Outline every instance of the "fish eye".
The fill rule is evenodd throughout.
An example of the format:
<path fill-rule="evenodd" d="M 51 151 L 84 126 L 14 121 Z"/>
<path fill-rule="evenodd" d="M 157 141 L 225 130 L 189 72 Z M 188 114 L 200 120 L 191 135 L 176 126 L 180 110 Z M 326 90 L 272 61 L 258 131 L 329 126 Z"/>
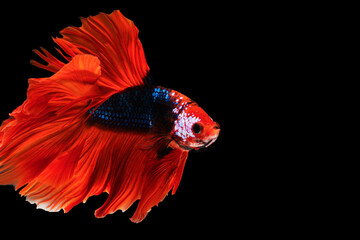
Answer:
<path fill-rule="evenodd" d="M 202 128 L 198 123 L 195 123 L 194 125 L 193 123 L 192 130 L 195 134 L 199 134 L 201 132 Z"/>

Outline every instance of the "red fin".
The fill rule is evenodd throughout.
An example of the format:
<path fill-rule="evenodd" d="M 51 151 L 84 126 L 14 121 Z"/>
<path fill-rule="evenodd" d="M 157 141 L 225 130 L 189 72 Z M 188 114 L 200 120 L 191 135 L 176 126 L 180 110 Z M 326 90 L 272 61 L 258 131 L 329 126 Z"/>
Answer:
<path fill-rule="evenodd" d="M 82 140 L 82 142 L 75 142 L 73 146 L 68 148 L 68 150 L 64 152 L 58 154 L 46 167 L 36 178 L 36 181 L 48 185 L 57 187 L 62 185 L 62 184 L 67 182 L 73 177 L 75 169 L 81 156 L 84 146 L 86 140 Z"/>
<path fill-rule="evenodd" d="M 81 19 L 82 23 L 82 27 L 68 27 L 61 31 L 63 38 L 54 38 L 54 40 L 61 48 L 71 58 L 79 54 L 88 54 L 93 55 L 99 58 L 103 72 L 100 80 L 101 84 L 113 89 L 120 91 L 129 87 L 145 85 L 145 77 L 149 69 L 145 57 L 141 42 L 138 38 L 138 30 L 132 21 L 126 18 L 119 11 L 115 11 L 108 15 L 103 13 L 86 18 Z M 49 64 L 43 65 L 35 61 L 31 62 L 36 66 L 56 73 L 64 64 L 44 49 L 41 48 L 44 54 L 37 50 L 34 51 L 44 60 Z"/>
<path fill-rule="evenodd" d="M 37 67 L 47 70 L 51 72 L 56 72 L 60 70 L 65 64 L 56 58 L 50 53 L 45 49 L 41 47 L 41 51 L 37 50 L 33 50 L 34 54 L 35 53 L 41 58 L 49 64 L 45 65 L 41 64 L 40 63 L 34 60 L 31 60 L 30 63 Z"/>
<path fill-rule="evenodd" d="M 97 57 L 89 55 L 77 55 L 76 57 L 50 78 L 37 78 L 29 79 L 29 86 L 27 94 L 27 99 L 23 104 L 21 108 L 21 113 L 33 117 L 37 116 L 38 117 L 55 113 L 62 110 L 62 114 L 67 110 L 75 106 L 85 108 L 82 110 L 86 111 L 85 107 L 90 108 L 89 101 L 92 101 L 93 104 L 98 104 L 114 92 L 105 92 L 99 89 L 97 81 L 101 74 L 100 63 Z M 71 112 L 67 111 L 70 115 Z"/>
<path fill-rule="evenodd" d="M 189 152 L 176 149 L 174 149 L 167 155 L 166 155 L 161 159 L 149 159 L 146 164 L 144 174 L 143 186 L 141 194 L 141 198 L 138 205 L 136 211 L 130 220 L 137 223 L 142 221 L 146 216 L 153 206 L 157 205 L 161 201 L 165 198 L 168 193 L 173 187 L 177 188 L 180 181 L 179 176 L 181 177 L 186 159 Z"/>
<path fill-rule="evenodd" d="M 101 76 L 101 71 L 100 62 L 98 58 L 91 55 L 87 55 L 77 55 L 67 64 L 58 72 L 52 78 L 63 79 L 69 82 L 80 82 L 92 84 Z"/>
<path fill-rule="evenodd" d="M 27 201 L 38 204 L 38 207 L 48 211 L 58 211 L 62 209 L 66 212 L 70 211 L 75 205 L 85 201 L 91 196 L 107 192 L 112 196 L 113 192 L 117 192 L 117 188 L 124 189 L 125 195 L 117 195 L 117 198 L 110 201 L 110 205 L 116 205 L 118 210 L 117 200 L 123 198 L 123 204 L 131 205 L 138 197 L 138 187 L 140 178 L 138 173 L 142 168 L 141 159 L 134 163 L 126 156 L 132 154 L 132 150 L 129 146 L 135 146 L 145 137 L 141 134 L 130 134 L 107 131 L 88 126 L 78 135 L 74 136 L 77 140 L 74 148 L 67 152 L 74 157 L 61 159 L 68 162 L 71 161 L 76 163 L 70 178 L 64 179 L 56 182 L 47 180 L 48 177 L 56 178 L 55 174 L 63 174 L 63 172 L 56 171 L 51 165 L 55 160 L 55 166 L 57 161 L 56 157 L 41 174 L 31 180 L 20 192 L 20 194 L 27 196 Z M 78 149 L 81 149 L 81 154 L 75 153 Z M 125 156 L 122 158 L 117 158 L 114 156 Z M 117 178 L 118 174 L 125 177 Z M 63 154 L 58 154 L 60 159 Z M 83 128 L 79 124 L 77 128 Z M 66 140 L 62 144 L 67 145 Z"/>
<path fill-rule="evenodd" d="M 74 145 L 72 150 L 70 145 L 61 149 L 62 137 L 67 141 L 67 144 L 75 144 L 76 140 L 75 135 L 80 134 L 71 127 L 63 128 L 69 121 L 75 119 L 77 115 L 92 106 L 89 102 L 97 103 L 99 97 L 93 97 L 98 96 L 105 97 L 95 84 L 96 80 L 100 75 L 99 61 L 96 57 L 89 55 L 78 55 L 55 75 L 49 78 L 35 79 L 29 79 L 29 88 L 27 94 L 27 100 L 19 107 L 10 114 L 11 118 L 3 122 L 0 128 L 0 167 L 2 164 L 3 170 L 0 175 L 0 184 L 14 184 L 18 188 L 39 174 L 47 167 L 52 170 L 63 163 L 67 173 L 64 172 L 65 176 L 71 174 L 73 167 L 73 163 L 66 163 L 59 160 L 67 157 L 67 151 L 71 151 L 71 155 L 78 154 L 79 150 Z M 60 176 L 56 176 L 57 179 L 49 180 L 57 182 L 69 177 Z M 48 178 L 48 174 L 43 174 L 43 178 Z M 82 119 L 77 117 L 77 124 Z M 68 109 L 59 114 L 64 108 Z M 52 163 L 54 159 L 58 160 Z M 75 77 L 78 81 L 74 81 Z"/>
<path fill-rule="evenodd" d="M 173 179 L 173 185 L 172 194 L 174 195 L 176 192 L 179 186 L 183 173 L 183 172 L 185 165 L 188 154 L 188 151 L 183 151 L 181 155 L 178 162 L 176 172 Z"/>

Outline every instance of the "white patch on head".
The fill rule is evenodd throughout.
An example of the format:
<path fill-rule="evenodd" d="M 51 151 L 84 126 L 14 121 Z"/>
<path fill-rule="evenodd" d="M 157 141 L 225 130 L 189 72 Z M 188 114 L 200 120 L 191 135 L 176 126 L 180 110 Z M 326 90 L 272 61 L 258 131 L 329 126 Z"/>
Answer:
<path fill-rule="evenodd" d="M 189 137 L 195 137 L 195 136 L 192 131 L 192 128 L 193 124 L 200 121 L 200 118 L 196 116 L 192 113 L 186 113 L 186 111 L 182 111 L 175 122 L 174 131 L 175 129 L 175 135 L 181 138 L 181 140 L 185 142 Z"/>

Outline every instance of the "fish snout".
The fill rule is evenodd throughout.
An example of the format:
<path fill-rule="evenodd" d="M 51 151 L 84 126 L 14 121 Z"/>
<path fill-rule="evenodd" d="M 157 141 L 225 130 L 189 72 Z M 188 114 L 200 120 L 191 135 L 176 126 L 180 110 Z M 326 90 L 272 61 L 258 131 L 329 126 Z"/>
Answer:
<path fill-rule="evenodd" d="M 204 143 L 203 147 L 207 147 L 214 143 L 217 139 L 220 133 L 220 126 L 216 121 L 215 124 L 211 130 L 211 134 L 208 137 L 206 141 L 203 141 Z"/>
<path fill-rule="evenodd" d="M 220 131 L 220 124 L 216 122 L 215 121 L 215 126 L 213 128 L 213 136 L 216 136 L 216 139 L 219 135 Z"/>

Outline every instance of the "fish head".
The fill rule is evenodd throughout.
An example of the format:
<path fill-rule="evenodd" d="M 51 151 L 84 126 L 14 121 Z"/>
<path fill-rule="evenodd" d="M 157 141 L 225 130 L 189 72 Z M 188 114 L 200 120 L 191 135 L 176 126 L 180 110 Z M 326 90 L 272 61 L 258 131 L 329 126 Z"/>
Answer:
<path fill-rule="evenodd" d="M 172 147 L 184 150 L 189 150 L 193 149 L 197 150 L 201 148 L 205 148 L 209 146 L 216 141 L 219 135 L 220 131 L 220 125 L 211 118 L 201 107 L 194 103 L 189 105 L 179 113 L 177 118 L 174 122 L 174 125 L 170 135 L 173 140 Z"/>

